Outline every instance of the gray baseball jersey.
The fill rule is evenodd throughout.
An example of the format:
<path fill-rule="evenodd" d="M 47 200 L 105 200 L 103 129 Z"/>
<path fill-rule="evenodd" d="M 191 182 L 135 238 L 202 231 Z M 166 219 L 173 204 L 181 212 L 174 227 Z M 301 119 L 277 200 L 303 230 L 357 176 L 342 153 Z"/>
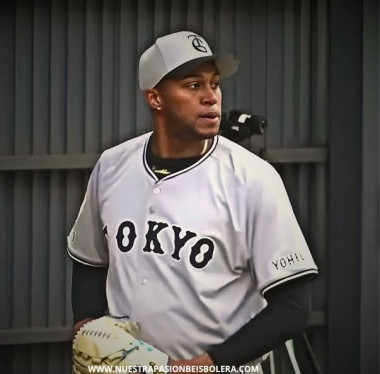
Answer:
<path fill-rule="evenodd" d="M 68 252 L 73 259 L 92 266 L 109 266 L 106 289 L 110 315 L 129 318 L 140 323 L 143 339 L 175 358 L 190 358 L 225 340 L 246 323 L 265 306 L 264 293 L 280 284 L 304 275 L 317 273 L 317 269 L 295 217 L 281 178 L 270 164 L 238 145 L 220 136 L 216 136 L 210 149 L 199 161 L 187 168 L 158 180 L 146 163 L 146 150 L 150 132 L 103 152 L 93 171 L 79 214 L 68 238 Z"/>

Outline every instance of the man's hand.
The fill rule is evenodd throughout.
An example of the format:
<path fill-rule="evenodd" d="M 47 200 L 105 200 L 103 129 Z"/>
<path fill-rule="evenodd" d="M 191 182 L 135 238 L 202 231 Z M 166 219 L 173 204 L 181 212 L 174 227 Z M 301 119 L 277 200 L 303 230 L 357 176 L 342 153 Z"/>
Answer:
<path fill-rule="evenodd" d="M 177 360 L 171 359 L 170 362 L 170 366 L 190 366 L 194 367 L 205 366 L 215 366 L 214 362 L 208 354 L 209 353 L 203 353 L 203 354 L 188 360 Z M 198 373 L 198 371 L 192 371 L 192 373 Z"/>
<path fill-rule="evenodd" d="M 84 324 L 94 319 L 95 318 L 87 318 L 77 322 L 74 326 L 74 334 L 76 334 Z"/>

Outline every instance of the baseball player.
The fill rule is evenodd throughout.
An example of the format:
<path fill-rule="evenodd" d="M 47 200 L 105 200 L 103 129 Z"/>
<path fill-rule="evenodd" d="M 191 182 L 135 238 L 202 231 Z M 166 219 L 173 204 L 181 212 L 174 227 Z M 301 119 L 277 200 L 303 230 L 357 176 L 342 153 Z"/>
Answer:
<path fill-rule="evenodd" d="M 74 261 L 72 293 L 73 312 L 76 331 L 85 322 L 106 314 L 113 317 L 138 322 L 142 339 L 170 356 L 172 365 L 218 365 L 239 366 L 257 359 L 305 329 L 309 309 L 308 304 L 309 281 L 318 271 L 295 217 L 282 181 L 272 166 L 252 153 L 218 134 L 222 108 L 220 81 L 238 71 L 238 62 L 230 55 L 215 55 L 202 37 L 193 32 L 183 31 L 161 37 L 141 55 L 139 66 L 139 85 L 152 112 L 153 131 L 106 150 L 94 167 L 82 206 L 68 238 L 68 252 Z"/>

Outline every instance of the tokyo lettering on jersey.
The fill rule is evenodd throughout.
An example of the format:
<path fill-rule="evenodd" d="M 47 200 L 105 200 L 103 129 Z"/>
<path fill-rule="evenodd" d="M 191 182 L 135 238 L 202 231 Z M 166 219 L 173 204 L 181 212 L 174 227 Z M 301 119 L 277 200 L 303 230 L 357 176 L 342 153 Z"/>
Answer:
<path fill-rule="evenodd" d="M 106 289 L 110 316 L 132 319 L 140 324 L 143 339 L 173 357 L 190 358 L 225 340 L 245 324 L 265 306 L 264 293 L 284 282 L 306 275 L 315 275 L 318 271 L 295 217 L 281 178 L 270 164 L 238 145 L 221 136 L 214 137 L 212 146 L 198 161 L 186 168 L 158 179 L 145 160 L 150 132 L 105 151 L 93 169 L 85 197 L 77 218 L 68 238 L 68 252 L 73 259 L 91 266 L 109 266 Z"/>

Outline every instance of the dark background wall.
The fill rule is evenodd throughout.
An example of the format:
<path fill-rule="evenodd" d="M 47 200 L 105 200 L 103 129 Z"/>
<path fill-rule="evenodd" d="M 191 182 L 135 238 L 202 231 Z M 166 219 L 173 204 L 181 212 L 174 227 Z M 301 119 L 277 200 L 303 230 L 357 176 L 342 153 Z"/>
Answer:
<path fill-rule="evenodd" d="M 378 1 L 308 0 L 172 0 L 79 0 L 22 0 L 0 5 L 0 330 L 0 373 L 69 373 L 71 328 L 70 291 L 71 265 L 65 251 L 65 238 L 77 213 L 91 168 L 102 150 L 151 129 L 150 116 L 137 86 L 136 75 L 139 55 L 159 36 L 168 32 L 189 29 L 202 34 L 216 51 L 234 53 L 241 62 L 239 75 L 223 83 L 224 112 L 237 109 L 266 116 L 269 125 L 264 138 L 253 137 L 243 145 L 255 151 L 260 147 L 265 149 L 263 156 L 277 168 L 283 177 L 296 214 L 320 269 L 320 275 L 313 284 L 311 303 L 312 311 L 307 334 L 324 373 L 379 373 L 379 6 Z M 275 358 L 282 374 L 292 372 L 281 349 Z"/>

